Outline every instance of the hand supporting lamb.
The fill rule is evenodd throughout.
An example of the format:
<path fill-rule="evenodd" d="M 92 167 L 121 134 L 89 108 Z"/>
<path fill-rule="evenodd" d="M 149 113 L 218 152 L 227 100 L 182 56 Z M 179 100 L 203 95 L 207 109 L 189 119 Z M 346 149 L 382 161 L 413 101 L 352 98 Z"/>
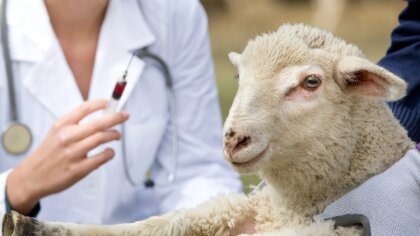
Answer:
<path fill-rule="evenodd" d="M 403 158 L 382 174 L 373 177 L 357 188 L 342 197 L 327 207 L 324 212 L 315 217 L 325 219 L 350 214 L 362 214 L 368 218 L 371 235 L 391 236 L 398 235 L 420 235 L 420 152 L 416 150 L 410 150 Z"/>

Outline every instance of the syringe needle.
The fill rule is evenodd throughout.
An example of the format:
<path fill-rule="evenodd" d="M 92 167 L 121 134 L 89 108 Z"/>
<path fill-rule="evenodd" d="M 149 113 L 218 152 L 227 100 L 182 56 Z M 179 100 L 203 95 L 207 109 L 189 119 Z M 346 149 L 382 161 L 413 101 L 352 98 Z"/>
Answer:
<path fill-rule="evenodd" d="M 125 70 L 123 75 L 122 79 L 125 80 L 128 72 L 128 70 L 130 66 L 135 55 L 134 53 L 133 53 Z"/>

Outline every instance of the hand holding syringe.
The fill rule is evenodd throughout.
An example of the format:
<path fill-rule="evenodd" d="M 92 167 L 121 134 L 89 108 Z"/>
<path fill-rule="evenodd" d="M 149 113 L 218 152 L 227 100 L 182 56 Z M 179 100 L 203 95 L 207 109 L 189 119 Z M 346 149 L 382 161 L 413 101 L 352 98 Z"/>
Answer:
<path fill-rule="evenodd" d="M 121 132 L 112 128 L 127 121 L 130 115 L 126 112 L 115 112 L 99 117 L 92 118 L 85 122 L 80 122 L 95 113 L 107 107 L 107 101 L 103 99 L 96 100 L 88 101 L 84 103 L 56 121 L 43 140 L 24 160 L 9 173 L 7 180 L 6 189 L 9 202 L 12 209 L 22 213 L 29 214 L 34 208 L 38 201 L 45 197 L 62 191 L 68 188 L 113 158 L 115 153 L 114 150 L 107 145 L 102 148 L 99 146 L 121 139 Z M 92 154 L 92 150 L 98 151 Z"/>
<path fill-rule="evenodd" d="M 126 69 L 124 72 L 123 76 L 117 80 L 117 82 L 112 93 L 112 95 L 108 103 L 108 107 L 107 108 L 104 112 L 105 114 L 113 112 L 117 112 L 119 102 L 122 96 L 125 89 L 127 83 L 126 78 L 128 71 L 129 68 L 131 64 L 134 54 L 131 57 Z"/>

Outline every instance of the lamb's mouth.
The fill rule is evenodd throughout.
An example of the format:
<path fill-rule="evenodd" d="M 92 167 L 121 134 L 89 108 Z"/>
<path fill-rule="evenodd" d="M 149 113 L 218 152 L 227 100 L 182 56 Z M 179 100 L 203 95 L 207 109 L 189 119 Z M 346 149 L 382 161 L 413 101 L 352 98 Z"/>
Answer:
<path fill-rule="evenodd" d="M 268 145 L 262 152 L 253 158 L 250 159 L 244 162 L 237 162 L 233 161 L 231 162 L 234 167 L 247 167 L 251 166 L 256 163 L 260 161 L 261 160 L 268 149 Z"/>

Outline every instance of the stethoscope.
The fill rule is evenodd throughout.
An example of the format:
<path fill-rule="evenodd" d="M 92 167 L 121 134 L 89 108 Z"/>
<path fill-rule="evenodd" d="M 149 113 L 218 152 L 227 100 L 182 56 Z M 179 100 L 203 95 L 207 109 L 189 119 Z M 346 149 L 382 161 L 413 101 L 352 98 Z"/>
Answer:
<path fill-rule="evenodd" d="M 158 186 L 166 186 L 172 183 L 175 179 L 177 170 L 178 160 L 178 128 L 176 116 L 177 113 L 175 100 L 175 96 L 173 88 L 172 77 L 169 68 L 162 58 L 155 54 L 150 52 L 147 47 L 133 52 L 133 56 L 136 56 L 146 62 L 148 58 L 151 62 L 150 61 L 149 65 L 153 65 L 155 61 L 155 66 L 164 76 L 167 93 L 169 107 L 171 130 L 171 149 L 170 170 L 167 178 L 167 182 L 158 184 Z M 128 163 L 126 159 L 125 145 L 125 141 L 123 137 L 122 141 L 123 149 L 123 158 L 125 175 L 132 186 L 137 186 L 143 183 L 137 182 L 132 178 L 129 170 Z M 150 168 L 146 175 L 146 179 L 143 184 L 148 188 L 154 187 L 156 184 L 153 180 L 151 170 Z M 124 138 L 125 129 L 125 125 L 123 123 L 122 128 L 122 133 Z M 124 74 L 125 76 L 127 73 L 127 69 Z"/>
<path fill-rule="evenodd" d="M 10 53 L 8 33 L 8 27 L 6 21 L 7 0 L 0 0 L 1 10 L 0 14 L 1 42 L 6 71 L 8 90 L 10 105 L 11 122 L 6 127 L 3 131 L 1 139 L 2 145 L 5 151 L 10 154 L 17 156 L 26 153 L 32 145 L 33 138 L 30 128 L 26 125 L 19 121 L 15 91 L 14 78 Z M 171 74 L 169 68 L 162 58 L 155 54 L 150 52 L 147 47 L 133 52 L 133 55 L 145 61 L 147 59 L 152 62 L 148 64 L 154 65 L 164 76 L 169 106 L 171 129 L 171 153 L 170 168 L 166 183 L 162 183 L 156 184 L 152 178 L 151 167 L 146 175 L 145 181 L 135 181 L 130 172 L 126 155 L 124 137 L 122 140 L 122 151 L 124 171 L 127 179 L 132 186 L 137 186 L 143 184 L 148 188 L 156 186 L 165 186 L 171 184 L 174 180 L 176 176 L 178 160 L 178 129 L 176 119 L 176 107 Z M 125 77 L 128 71 L 128 66 L 122 77 L 126 85 Z M 125 137 L 125 126 L 122 124 L 122 136 Z M 140 11 L 142 8 L 138 0 Z"/>

